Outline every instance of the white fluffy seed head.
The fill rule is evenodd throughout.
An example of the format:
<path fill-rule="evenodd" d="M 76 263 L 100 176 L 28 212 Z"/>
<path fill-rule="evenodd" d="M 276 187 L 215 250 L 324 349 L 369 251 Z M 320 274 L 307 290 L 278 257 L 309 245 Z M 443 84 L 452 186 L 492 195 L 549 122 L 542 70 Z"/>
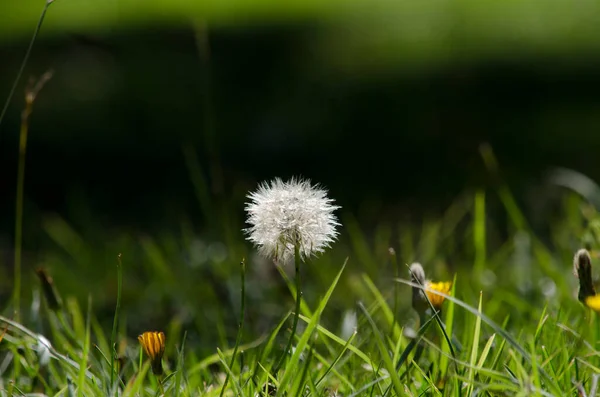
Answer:
<path fill-rule="evenodd" d="M 333 204 L 334 200 L 327 197 L 327 191 L 316 185 L 311 185 L 310 181 L 293 178 L 284 183 L 279 177 L 269 182 L 262 183 L 255 192 L 248 194 L 249 201 L 246 205 L 247 223 L 251 226 L 244 230 L 248 235 L 247 239 L 255 245 L 261 255 L 285 263 L 293 259 L 297 243 L 301 261 L 312 256 L 323 252 L 338 236 L 336 229 L 339 224 L 333 212 L 340 207 Z"/>

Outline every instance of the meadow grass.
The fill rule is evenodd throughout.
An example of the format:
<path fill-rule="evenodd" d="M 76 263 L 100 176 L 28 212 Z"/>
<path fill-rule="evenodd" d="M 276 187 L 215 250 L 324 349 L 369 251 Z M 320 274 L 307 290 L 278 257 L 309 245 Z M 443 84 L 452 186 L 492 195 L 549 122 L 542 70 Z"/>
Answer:
<path fill-rule="evenodd" d="M 15 281 L 12 299 L 1 306 L 0 327 L 0 395 L 239 396 L 460 396 L 483 395 L 595 396 L 598 388 L 600 323 L 595 313 L 578 303 L 576 279 L 572 276 L 571 257 L 582 246 L 597 248 L 600 237 L 600 219 L 594 207 L 576 193 L 563 191 L 561 213 L 546 223 L 541 231 L 533 227 L 501 176 L 491 149 L 483 145 L 481 154 L 490 176 L 497 181 L 496 188 L 466 191 L 442 214 L 423 218 L 421 222 L 395 223 L 383 218 L 373 228 L 363 228 L 354 213 L 342 212 L 342 236 L 330 251 L 302 266 L 302 299 L 297 299 L 299 285 L 288 270 L 256 256 L 244 239 L 241 212 L 246 186 L 235 186 L 228 199 L 212 197 L 194 150 L 186 146 L 182 149 L 206 224 L 198 231 L 192 222 L 182 220 L 178 231 L 167 230 L 155 236 L 129 231 L 116 232 L 92 222 L 74 224 L 55 214 L 46 214 L 40 223 L 49 243 L 39 250 L 44 266 L 37 271 L 38 282 L 32 276 L 39 263 L 22 263 L 24 151 L 22 146 L 16 207 Z M 428 296 L 426 310 L 415 311 L 411 299 L 412 289 L 428 289 L 427 285 L 412 282 L 407 267 L 413 260 L 422 263 L 428 276 L 436 280 L 453 280 L 452 289 L 438 308 Z M 48 1 L 25 57 L 25 63 L 49 5 Z"/>
<path fill-rule="evenodd" d="M 343 235 L 331 251 L 307 264 L 303 275 L 306 287 L 291 351 L 284 353 L 290 334 L 296 290 L 292 272 L 255 257 L 240 233 L 234 249 L 206 258 L 203 266 L 218 274 L 210 280 L 186 256 L 198 237 L 184 228 L 181 235 L 126 237 L 117 235 L 104 246 L 92 244 L 56 215 L 45 220 L 46 230 L 59 247 L 48 250 L 45 263 L 56 278 L 40 276 L 41 284 L 24 276 L 23 295 L 31 297 L 19 323 L 11 317 L 12 301 L 7 304 L 0 322 L 3 337 L 0 346 L 0 389 L 4 395 L 209 395 L 314 395 L 367 396 L 420 395 L 460 396 L 471 395 L 595 395 L 600 353 L 596 350 L 600 327 L 596 314 L 577 302 L 576 278 L 572 275 L 571 258 L 578 246 L 598 236 L 598 216 L 582 198 L 565 191 L 564 210 L 550 232 L 552 239 L 548 244 L 535 237 L 506 185 L 501 186 L 498 203 L 505 203 L 504 215 L 513 221 L 508 238 L 483 236 L 498 236 L 484 204 L 491 202 L 496 191 L 464 193 L 440 218 L 409 228 L 402 224 L 395 233 L 384 221 L 371 233 L 364 232 L 351 214 L 342 215 Z M 455 281 L 439 312 L 415 313 L 410 300 L 411 288 L 425 288 L 410 281 L 407 264 L 416 259 L 433 279 Z M 137 339 L 138 333 L 163 330 L 167 341 L 161 363 L 165 373 L 155 374 Z M 110 267 L 101 252 L 119 245 L 128 252 L 117 260 L 116 250 Z M 104 278 L 79 281 L 84 274 L 102 274 Z M 574 226 L 572 235 L 561 229 L 570 224 Z M 234 256 L 246 257 L 241 268 Z M 170 305 L 160 304 L 165 297 L 171 297 Z M 216 251 L 207 243 L 205 251 Z M 127 255 L 140 263 L 133 265 Z M 105 311 L 112 302 L 111 314 Z"/>

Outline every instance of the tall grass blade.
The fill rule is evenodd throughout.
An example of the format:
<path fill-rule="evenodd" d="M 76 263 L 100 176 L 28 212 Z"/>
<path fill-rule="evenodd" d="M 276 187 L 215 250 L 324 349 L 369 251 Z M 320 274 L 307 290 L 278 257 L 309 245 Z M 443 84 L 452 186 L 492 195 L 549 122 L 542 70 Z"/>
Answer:
<path fill-rule="evenodd" d="M 448 355 L 451 350 L 451 345 L 446 340 L 446 343 L 442 345 L 442 354 L 440 358 L 440 374 L 442 379 L 445 379 L 447 375 L 449 366 L 449 360 Z M 445 331 L 452 342 L 453 335 L 455 306 L 453 302 L 449 301 L 446 306 L 446 327 Z M 456 286 L 456 276 L 455 274 L 453 281 L 451 290 L 449 295 L 455 296 Z"/>
<path fill-rule="evenodd" d="M 243 328 L 245 313 L 245 273 L 246 269 L 245 258 L 241 262 L 241 297 L 240 316 L 238 326 L 238 332 L 236 338 L 235 346 L 231 357 L 231 361 L 229 367 L 233 368 L 235 361 L 238 349 L 243 333 Z M 223 386 L 221 390 L 220 396 L 222 396 L 229 380 L 230 375 L 228 372 Z"/>
<path fill-rule="evenodd" d="M 26 52 L 18 72 L 2 110 L 0 114 L 0 127 L 3 120 L 9 105 L 23 72 L 32 50 L 34 44 L 44 21 L 46 13 L 49 7 L 55 0 L 47 0 L 41 14 Z"/>
<path fill-rule="evenodd" d="M 376 343 L 380 352 L 385 367 L 388 372 L 392 382 L 393 388 L 398 396 L 402 395 L 402 384 L 394 366 L 392 362 L 392 358 L 387 348 L 383 337 L 376 324 L 370 315 L 368 311 L 360 301 L 359 306 L 363 312 L 370 324 L 372 328 Z"/>
<path fill-rule="evenodd" d="M 277 396 L 282 396 L 295 373 L 301 354 L 307 346 L 312 334 L 317 327 L 319 319 L 329 300 L 346 266 L 348 260 L 346 259 L 343 265 L 323 298 L 317 308 L 300 339 L 296 346 L 295 350 L 286 367 L 284 375 L 277 391 Z"/>
<path fill-rule="evenodd" d="M 469 383 L 466 394 L 470 396 L 473 391 L 476 372 L 475 368 L 478 355 L 479 343 L 481 327 L 481 316 L 477 316 L 476 319 L 475 326 L 472 338 L 472 343 L 471 354 L 469 363 L 470 365 L 468 375 L 468 383 Z M 480 292 L 479 303 L 478 308 L 478 312 L 482 314 L 482 292 Z"/>
<path fill-rule="evenodd" d="M 115 365 L 116 357 L 117 353 L 115 349 L 119 319 L 121 303 L 122 279 L 122 255 L 119 253 L 117 257 L 117 281 L 118 279 L 117 288 L 117 299 L 110 342 L 110 351 L 109 351 L 111 359 L 110 362 L 110 383 L 108 387 L 109 393 L 110 393 L 114 387 L 117 394 L 117 390 L 114 379 L 115 375 Z"/>
<path fill-rule="evenodd" d="M 465 309 L 472 314 L 478 317 L 509 343 L 531 366 L 532 360 L 529 353 L 522 347 L 512 335 L 505 330 L 484 314 L 471 306 L 456 298 L 440 292 L 439 291 L 435 291 L 407 280 L 401 279 L 396 279 L 396 281 L 412 287 L 416 287 L 444 296 L 447 300 L 451 301 Z M 560 389 L 555 382 L 543 369 L 539 369 L 541 375 L 547 383 L 547 385 L 557 396 L 562 394 Z"/>
<path fill-rule="evenodd" d="M 83 350 L 81 354 L 81 358 L 78 378 L 77 393 L 78 396 L 85 396 L 84 392 L 86 376 L 86 371 L 90 346 L 91 321 L 92 305 L 91 295 L 88 299 L 88 305 L 86 319 L 86 326 L 85 337 L 83 346 Z"/>
<path fill-rule="evenodd" d="M 231 379 L 231 381 L 234 386 L 238 396 L 242 396 L 242 390 L 231 369 L 227 363 L 226 358 L 222 351 L 218 348 L 217 349 L 217 353 L 219 357 L 221 363 L 225 369 L 227 374 L 228 374 Z M 226 387 L 225 383 L 222 387 L 222 389 Z"/>

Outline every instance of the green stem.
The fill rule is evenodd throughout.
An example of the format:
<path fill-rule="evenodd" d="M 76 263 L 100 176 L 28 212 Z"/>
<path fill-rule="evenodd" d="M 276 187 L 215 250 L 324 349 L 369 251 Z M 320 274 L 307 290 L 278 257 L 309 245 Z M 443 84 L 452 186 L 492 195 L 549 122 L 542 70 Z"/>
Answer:
<path fill-rule="evenodd" d="M 301 261 L 299 249 L 299 245 L 297 242 L 294 246 L 295 279 L 296 283 L 296 299 L 295 310 L 291 332 L 290 337 L 281 357 L 278 363 L 275 368 L 274 373 L 276 373 L 281 367 L 287 355 L 291 348 L 294 338 L 296 331 L 299 318 L 301 303 L 302 295 L 301 286 L 300 265 Z"/>
<path fill-rule="evenodd" d="M 111 357 L 110 364 L 111 362 L 109 394 L 114 385 L 114 379 L 115 371 L 114 371 L 116 355 L 115 345 L 116 341 L 119 318 L 120 307 L 121 303 L 122 276 L 122 264 L 121 260 L 122 256 L 120 253 L 118 256 L 118 283 L 117 300 L 114 318 L 113 322 L 113 326 L 110 343 L 110 350 Z M 115 389 L 115 395 L 117 395 L 117 391 Z"/>
<path fill-rule="evenodd" d="M 1 113 L 0 114 L 0 126 L 5 115 L 11 100 L 19 81 L 32 50 L 33 45 L 35 41 L 43 23 L 47 10 L 54 0 L 46 0 L 46 3 L 44 7 L 40 16 L 39 20 L 28 48 L 17 75 L 14 81 L 8 96 Z"/>
<path fill-rule="evenodd" d="M 25 107 L 22 112 L 19 142 L 19 148 L 18 167 L 15 218 L 15 241 L 14 280 L 13 300 L 15 311 L 15 319 L 18 323 L 20 319 L 21 276 L 22 270 L 22 240 L 24 187 L 25 165 L 29 120 L 35 99 L 45 84 L 52 76 L 52 72 L 49 71 L 42 75 L 35 85 L 31 84 L 25 91 Z"/>
<path fill-rule="evenodd" d="M 243 332 L 243 328 L 245 313 L 245 269 L 246 271 L 245 258 L 241 262 L 241 305 L 240 316 L 238 326 L 238 331 L 235 346 L 233 351 L 230 365 L 230 369 L 233 371 L 235 360 L 239 345 L 240 344 Z M 223 396 L 225 390 L 229 380 L 230 376 L 230 372 L 228 372 L 224 383 L 219 396 Z"/>
<path fill-rule="evenodd" d="M 28 130 L 28 119 L 33 103 L 27 100 L 25 109 L 23 111 L 20 132 L 19 147 L 18 170 L 17 181 L 16 204 L 15 233 L 15 240 L 14 279 L 14 294 L 13 299 L 15 311 L 15 321 L 20 322 L 20 301 L 21 291 L 22 239 L 23 217 L 23 206 L 24 186 L 25 164 L 27 142 Z"/>
<path fill-rule="evenodd" d="M 397 312 L 399 304 L 399 283 L 394 283 L 394 299 L 393 318 L 392 331 L 392 335 L 394 335 L 395 329 L 397 322 Z M 395 271 L 395 279 L 399 278 L 399 268 L 396 253 L 394 249 L 390 247 L 389 252 Z"/>
<path fill-rule="evenodd" d="M 162 396 L 166 395 L 165 394 L 163 383 L 163 379 L 162 375 L 160 376 L 159 376 L 155 374 L 159 388 L 159 390 Z"/>

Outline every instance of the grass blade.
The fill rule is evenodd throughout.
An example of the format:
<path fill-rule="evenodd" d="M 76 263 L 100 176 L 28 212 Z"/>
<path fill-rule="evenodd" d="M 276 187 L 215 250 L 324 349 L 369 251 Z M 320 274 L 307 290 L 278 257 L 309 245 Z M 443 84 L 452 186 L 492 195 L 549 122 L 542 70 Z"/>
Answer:
<path fill-rule="evenodd" d="M 498 334 L 508 342 L 531 366 L 532 360 L 529 354 L 516 340 L 513 336 L 497 324 L 483 313 L 462 301 L 454 297 L 425 287 L 407 280 L 401 279 L 396 279 L 396 281 L 406 285 L 427 290 L 445 297 L 445 299 L 451 301 L 465 309 L 472 314 L 479 317 Z M 562 394 L 560 389 L 552 378 L 547 373 L 547 372 L 540 368 L 539 370 L 540 374 L 547 383 L 547 385 L 557 396 Z"/>
<path fill-rule="evenodd" d="M 282 396 L 296 371 L 296 370 L 301 354 L 306 347 L 313 332 L 316 328 L 321 314 L 325 308 L 347 264 L 347 258 L 341 269 L 334 280 L 324 297 L 321 301 L 300 339 L 292 356 L 289 361 L 284 374 L 277 391 L 277 396 Z"/>
<path fill-rule="evenodd" d="M 371 325 L 376 342 L 383 360 L 383 363 L 390 376 L 394 390 L 398 396 L 403 395 L 403 388 L 400 379 L 392 362 L 392 359 L 389 353 L 384 340 L 377 326 L 372 318 L 362 303 L 359 302 L 359 306 L 365 315 L 367 319 Z"/>
<path fill-rule="evenodd" d="M 473 391 L 474 381 L 476 374 L 475 366 L 476 364 L 478 354 L 479 342 L 481 326 L 481 316 L 477 316 L 474 330 L 472 340 L 472 346 L 470 360 L 470 366 L 468 374 L 468 382 L 469 384 L 466 395 L 471 395 Z M 481 314 L 482 310 L 482 292 L 480 292 L 478 310 Z"/>

